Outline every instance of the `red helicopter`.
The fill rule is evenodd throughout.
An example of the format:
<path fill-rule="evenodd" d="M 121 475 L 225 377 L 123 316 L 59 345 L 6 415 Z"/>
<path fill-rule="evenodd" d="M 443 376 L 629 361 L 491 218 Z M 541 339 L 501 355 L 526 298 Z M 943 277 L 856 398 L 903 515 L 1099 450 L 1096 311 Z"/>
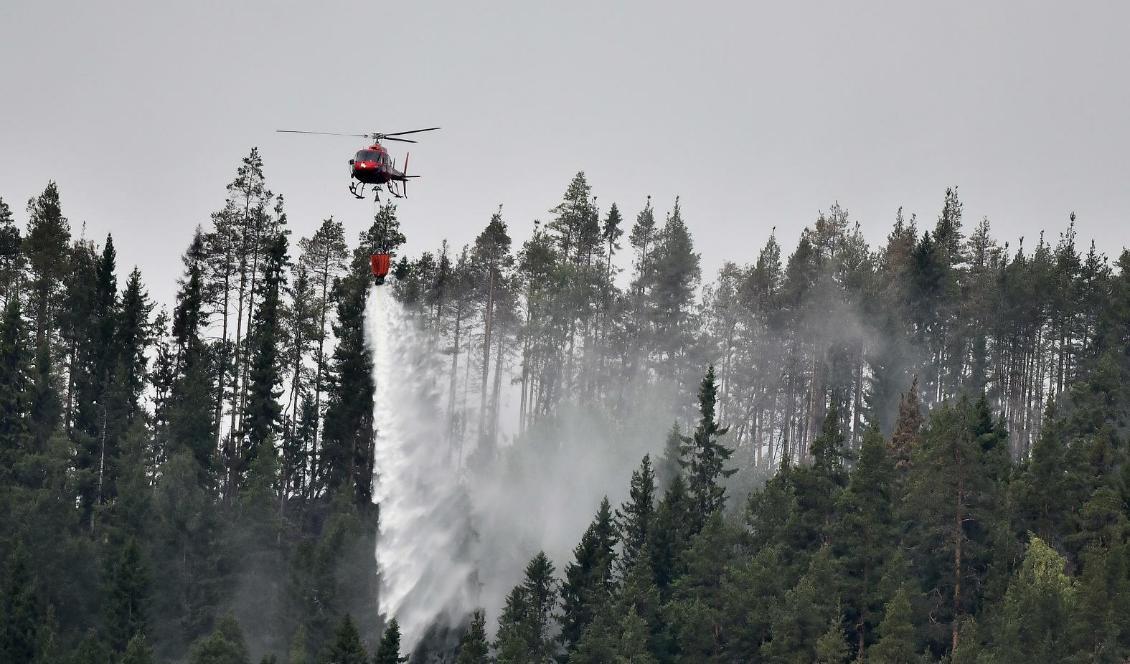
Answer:
<path fill-rule="evenodd" d="M 351 134 L 295 130 L 275 130 L 280 133 L 293 133 L 367 138 L 373 141 L 372 145 L 360 149 L 350 161 L 352 179 L 348 190 L 358 199 L 364 198 L 364 189 L 366 184 L 371 184 L 375 199 L 379 202 L 379 185 L 385 185 L 390 194 L 398 198 L 406 197 L 406 187 L 408 179 L 420 176 L 407 174 L 408 158 L 406 154 L 404 171 L 397 170 L 395 162 L 379 141 L 383 140 L 416 143 L 413 139 L 399 138 L 404 135 L 436 130 L 441 128 L 434 127 L 407 131 L 387 133 Z M 371 272 L 377 285 L 383 284 L 390 269 L 392 256 L 387 247 L 379 247 L 377 253 L 371 254 Z"/>
<path fill-rule="evenodd" d="M 349 183 L 349 191 L 358 199 L 364 198 L 364 189 L 366 184 L 374 185 L 373 190 L 379 201 L 379 185 L 386 185 L 389 193 L 398 198 L 406 197 L 406 185 L 408 180 L 419 176 L 407 175 L 408 155 L 406 155 L 404 171 L 397 170 L 395 162 L 379 141 L 383 140 L 416 143 L 414 139 L 398 138 L 404 135 L 436 130 L 440 127 L 428 128 L 392 133 L 347 134 L 328 132 L 289 130 L 278 130 L 276 132 L 357 137 L 371 139 L 373 144 L 358 151 L 350 162 L 352 179 L 358 181 Z"/>

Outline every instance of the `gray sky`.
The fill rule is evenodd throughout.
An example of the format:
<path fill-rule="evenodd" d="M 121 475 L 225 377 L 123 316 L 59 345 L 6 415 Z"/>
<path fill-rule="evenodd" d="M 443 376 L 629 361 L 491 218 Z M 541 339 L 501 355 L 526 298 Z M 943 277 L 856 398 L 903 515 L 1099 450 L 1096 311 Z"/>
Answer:
<path fill-rule="evenodd" d="M 899 205 L 933 225 L 946 185 L 959 184 L 969 226 L 986 215 L 1001 239 L 1058 232 L 1075 209 L 1082 240 L 1093 238 L 1111 255 L 1130 242 L 1130 39 L 1130 4 L 1122 2 L 927 3 L 485 2 L 64 2 L 4 0 L 0 8 L 0 193 L 23 222 L 25 201 L 55 178 L 76 234 L 82 222 L 97 241 L 113 231 L 123 272 L 137 263 L 155 297 L 168 302 L 192 228 L 220 206 L 240 158 L 258 144 L 272 190 L 284 194 L 296 240 L 331 214 L 345 223 L 352 240 L 373 211 L 347 194 L 347 160 L 359 144 L 352 139 L 274 134 L 276 128 L 360 132 L 443 126 L 412 149 L 411 171 L 422 175 L 399 208 L 412 254 L 449 238 L 456 246 L 471 240 L 500 202 L 517 241 L 559 200 L 573 172 L 585 170 L 603 209 L 615 200 L 631 220 L 650 193 L 663 211 L 679 193 L 709 277 L 725 259 L 750 262 L 774 225 L 787 248 L 802 228 L 838 199 L 875 242 L 884 237 Z"/>

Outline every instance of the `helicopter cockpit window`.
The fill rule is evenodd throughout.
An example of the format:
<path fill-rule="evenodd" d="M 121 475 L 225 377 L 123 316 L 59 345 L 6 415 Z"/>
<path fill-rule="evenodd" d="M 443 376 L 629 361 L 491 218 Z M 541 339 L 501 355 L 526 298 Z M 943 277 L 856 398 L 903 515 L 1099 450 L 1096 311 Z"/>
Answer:
<path fill-rule="evenodd" d="M 382 153 L 369 150 L 363 150 L 358 152 L 356 158 L 355 156 L 356 161 L 373 161 L 379 163 L 382 161 Z"/>

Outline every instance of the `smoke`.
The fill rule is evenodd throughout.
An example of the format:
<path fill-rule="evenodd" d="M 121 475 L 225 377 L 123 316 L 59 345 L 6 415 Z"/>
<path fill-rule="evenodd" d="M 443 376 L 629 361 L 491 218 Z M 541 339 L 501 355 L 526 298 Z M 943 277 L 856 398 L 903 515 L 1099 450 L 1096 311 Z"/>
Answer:
<path fill-rule="evenodd" d="M 381 578 L 381 612 L 400 621 L 404 652 L 412 652 L 433 634 L 461 627 L 471 611 L 483 607 L 493 628 L 510 588 L 521 581 L 526 562 L 541 549 L 562 569 L 605 494 L 616 506 L 627 497 L 630 475 L 644 454 L 659 451 L 673 419 L 674 387 L 648 388 L 648 394 L 631 394 L 632 405 L 623 416 L 608 415 L 608 409 L 566 404 L 554 417 L 542 417 L 534 427 L 516 439 L 504 441 L 494 457 L 466 450 L 463 459 L 472 459 L 471 468 L 462 469 L 447 440 L 444 390 L 449 380 L 449 359 L 441 355 L 387 286 L 374 289 L 368 300 L 366 324 L 376 386 L 376 499 L 380 505 L 380 531 L 375 554 Z"/>

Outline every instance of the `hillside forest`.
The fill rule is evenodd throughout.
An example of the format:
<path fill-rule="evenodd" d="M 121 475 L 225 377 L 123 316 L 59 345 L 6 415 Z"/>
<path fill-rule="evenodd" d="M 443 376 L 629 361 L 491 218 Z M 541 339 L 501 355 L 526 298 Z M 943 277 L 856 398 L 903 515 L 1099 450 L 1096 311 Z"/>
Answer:
<path fill-rule="evenodd" d="M 291 234 L 283 196 L 269 190 L 261 157 L 252 149 L 197 229 L 169 230 L 184 242 L 174 302 L 153 302 L 140 271 L 119 266 L 112 235 L 92 240 L 77 232 L 54 182 L 28 200 L 24 225 L 0 202 L 0 662 L 79 664 L 457 662 L 461 664 L 739 662 L 1125 662 L 1130 653 L 1130 253 L 1077 238 L 1073 213 L 1055 231 L 1004 242 L 993 237 L 988 219 L 967 218 L 957 187 L 945 189 L 928 219 L 895 209 L 885 240 L 872 247 L 846 209 L 834 203 L 807 225 L 787 252 L 773 232 L 763 246 L 705 276 L 679 197 L 600 206 L 582 172 L 516 246 L 500 205 L 469 244 L 398 256 L 388 286 L 444 360 L 442 419 L 447 436 L 433 444 L 469 482 L 484 481 L 483 468 L 537 455 L 556 423 L 579 412 L 614 437 L 634 430 L 642 412 L 664 414 L 663 430 L 623 480 L 625 501 L 604 499 L 566 557 L 534 552 L 496 615 L 471 611 L 458 633 L 403 649 L 395 616 L 382 614 L 375 558 L 380 508 L 374 503 L 373 366 L 364 331 L 370 252 L 406 242 L 394 203 L 381 204 L 369 228 L 349 230 L 330 217 L 306 238 Z"/>

